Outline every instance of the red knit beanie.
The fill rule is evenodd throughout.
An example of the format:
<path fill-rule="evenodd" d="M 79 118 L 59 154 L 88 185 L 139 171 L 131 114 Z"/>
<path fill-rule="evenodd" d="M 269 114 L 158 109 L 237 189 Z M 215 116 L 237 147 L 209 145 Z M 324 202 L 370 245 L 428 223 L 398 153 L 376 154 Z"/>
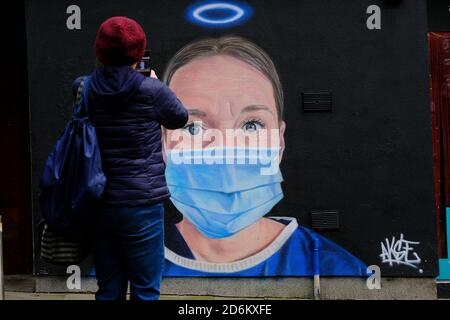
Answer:
<path fill-rule="evenodd" d="M 142 28 L 136 21 L 126 17 L 120 16 L 112 17 L 103 22 L 98 30 L 95 42 L 95 51 L 98 59 L 104 66 L 119 66 L 132 65 L 137 62 L 140 61 L 144 54 L 146 46 L 146 36 L 144 31 Z"/>

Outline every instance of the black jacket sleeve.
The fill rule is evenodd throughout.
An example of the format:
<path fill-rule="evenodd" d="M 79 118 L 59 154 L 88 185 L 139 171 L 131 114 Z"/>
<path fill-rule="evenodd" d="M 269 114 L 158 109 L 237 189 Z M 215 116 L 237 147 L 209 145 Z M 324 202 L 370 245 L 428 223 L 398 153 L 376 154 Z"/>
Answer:
<path fill-rule="evenodd" d="M 168 129 L 176 129 L 181 128 L 187 123 L 188 119 L 188 112 L 181 102 L 176 96 L 173 91 L 164 84 L 160 82 L 160 83 L 154 96 L 154 107 L 156 111 L 156 118 L 161 124 L 163 126 Z"/>

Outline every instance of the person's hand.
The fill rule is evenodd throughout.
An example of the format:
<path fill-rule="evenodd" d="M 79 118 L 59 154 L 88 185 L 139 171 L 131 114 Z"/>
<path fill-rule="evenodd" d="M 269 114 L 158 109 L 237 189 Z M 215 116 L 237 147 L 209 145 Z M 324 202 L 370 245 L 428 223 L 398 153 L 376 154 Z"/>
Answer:
<path fill-rule="evenodd" d="M 158 79 L 158 78 L 154 70 L 151 70 L 150 78 L 151 77 L 157 79 Z"/>

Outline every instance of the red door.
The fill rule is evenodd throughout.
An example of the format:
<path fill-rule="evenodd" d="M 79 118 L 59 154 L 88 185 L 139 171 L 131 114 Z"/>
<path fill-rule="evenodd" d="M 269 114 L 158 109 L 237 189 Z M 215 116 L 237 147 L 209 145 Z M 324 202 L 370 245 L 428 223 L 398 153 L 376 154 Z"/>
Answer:
<path fill-rule="evenodd" d="M 434 169 L 435 183 L 435 199 L 438 223 L 439 255 L 443 258 L 443 252 L 447 252 L 446 243 L 446 231 L 445 211 L 446 207 L 450 207 L 450 33 L 433 33 L 428 34 L 429 44 L 430 66 L 430 94 L 433 148 Z"/>

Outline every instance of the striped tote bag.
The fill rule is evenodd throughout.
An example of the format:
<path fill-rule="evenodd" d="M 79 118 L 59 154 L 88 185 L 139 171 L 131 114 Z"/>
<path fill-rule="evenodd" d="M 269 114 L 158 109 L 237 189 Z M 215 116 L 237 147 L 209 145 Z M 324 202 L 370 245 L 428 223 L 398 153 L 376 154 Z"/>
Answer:
<path fill-rule="evenodd" d="M 40 255 L 43 260 L 50 263 L 60 265 L 78 264 L 89 256 L 90 252 L 90 245 L 87 237 L 79 234 L 75 235 L 68 235 L 65 233 L 62 235 L 49 229 L 47 225 L 45 224 L 42 232 L 41 241 Z"/>

